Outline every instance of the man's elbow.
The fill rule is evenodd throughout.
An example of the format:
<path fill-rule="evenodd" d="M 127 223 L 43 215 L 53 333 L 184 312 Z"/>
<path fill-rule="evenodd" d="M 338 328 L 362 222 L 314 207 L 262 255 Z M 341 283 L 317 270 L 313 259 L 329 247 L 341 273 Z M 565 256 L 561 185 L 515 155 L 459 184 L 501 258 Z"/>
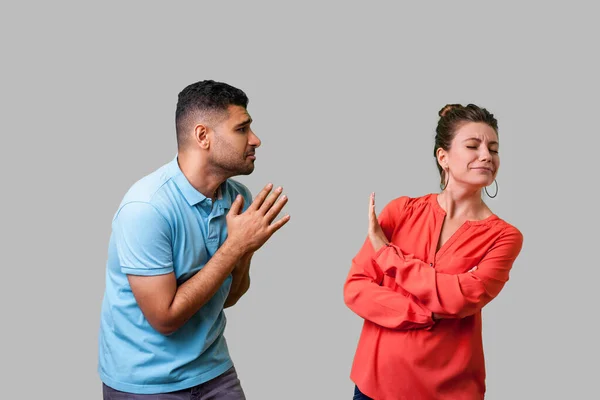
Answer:
<path fill-rule="evenodd" d="M 159 333 L 165 336 L 170 336 L 176 332 L 179 328 L 172 325 L 163 324 L 159 325 L 160 324 L 156 324 L 151 326 Z"/>
<path fill-rule="evenodd" d="M 233 306 L 238 303 L 239 298 L 235 297 L 237 298 L 228 298 L 224 304 L 223 308 L 225 309 Z"/>
<path fill-rule="evenodd" d="M 166 319 L 161 319 L 163 320 L 158 320 L 148 321 L 151 326 L 155 330 L 159 333 L 165 336 L 169 336 L 175 333 L 181 326 L 181 324 L 178 324 L 174 321 Z"/>
<path fill-rule="evenodd" d="M 246 294 L 249 289 L 249 283 L 248 285 L 242 288 L 234 295 L 230 295 L 225 302 L 224 307 L 224 308 L 228 308 L 233 306 L 237 304 L 241 297 Z"/>

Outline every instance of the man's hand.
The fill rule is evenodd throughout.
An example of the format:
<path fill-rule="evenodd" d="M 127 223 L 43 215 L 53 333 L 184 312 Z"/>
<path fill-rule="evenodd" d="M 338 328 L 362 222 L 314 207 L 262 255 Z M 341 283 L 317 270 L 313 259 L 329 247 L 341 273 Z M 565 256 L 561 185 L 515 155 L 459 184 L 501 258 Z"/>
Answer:
<path fill-rule="evenodd" d="M 388 244 L 389 242 L 382 229 L 378 221 L 375 211 L 375 193 L 373 192 L 370 197 L 369 212 L 369 219 L 368 236 L 373 247 L 376 252 L 382 247 Z"/>
<path fill-rule="evenodd" d="M 230 210 L 227 215 L 228 241 L 236 247 L 241 249 L 244 254 L 255 252 L 278 230 L 289 221 L 290 216 L 286 215 L 277 221 L 273 222 L 288 200 L 287 196 L 279 197 L 282 192 L 282 187 L 278 188 L 271 193 L 272 188 L 272 184 L 268 184 L 256 197 L 246 211 L 240 214 L 243 203 L 242 195 L 238 195 L 232 205 Z"/>

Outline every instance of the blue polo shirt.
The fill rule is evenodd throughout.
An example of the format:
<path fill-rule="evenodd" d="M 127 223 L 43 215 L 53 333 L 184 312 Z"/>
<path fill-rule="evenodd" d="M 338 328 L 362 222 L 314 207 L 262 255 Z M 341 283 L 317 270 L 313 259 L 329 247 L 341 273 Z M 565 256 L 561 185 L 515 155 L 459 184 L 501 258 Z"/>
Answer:
<path fill-rule="evenodd" d="M 151 276 L 174 272 L 179 286 L 204 266 L 225 240 L 227 236 L 226 215 L 237 194 L 244 195 L 244 211 L 251 202 L 251 194 L 245 186 L 231 179 L 221 185 L 214 203 L 195 189 L 184 176 L 175 157 L 173 161 L 135 183 L 126 194 L 113 219 L 110 239 L 106 272 L 106 286 L 102 306 L 99 339 L 99 375 L 104 384 L 121 391 L 142 394 L 164 393 L 189 388 L 219 376 L 233 366 L 223 334 L 226 323 L 223 307 L 231 286 L 231 274 L 214 296 L 185 324 L 173 334 L 166 336 L 159 333 L 149 324 L 137 304 L 127 279 L 127 274 Z"/>

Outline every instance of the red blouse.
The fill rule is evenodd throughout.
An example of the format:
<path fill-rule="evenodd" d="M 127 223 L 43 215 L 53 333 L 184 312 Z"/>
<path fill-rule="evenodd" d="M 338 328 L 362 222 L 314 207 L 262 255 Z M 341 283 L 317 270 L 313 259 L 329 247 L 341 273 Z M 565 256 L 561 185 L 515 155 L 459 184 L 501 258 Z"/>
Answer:
<path fill-rule="evenodd" d="M 390 244 L 375 252 L 368 238 L 354 259 L 344 287 L 344 298 L 348 307 L 365 320 L 352 367 L 351 378 L 363 393 L 377 400 L 417 399 L 422 400 L 467 400 L 483 399 L 485 391 L 485 368 L 482 341 L 481 309 L 497 295 L 509 278 L 509 272 L 522 247 L 523 237 L 518 229 L 494 215 L 479 221 L 467 221 L 435 252 L 446 213 L 437 202 L 437 193 L 418 198 L 400 197 L 389 203 L 379 217 L 379 222 Z M 440 314 L 450 319 L 432 320 L 432 313 Z"/>

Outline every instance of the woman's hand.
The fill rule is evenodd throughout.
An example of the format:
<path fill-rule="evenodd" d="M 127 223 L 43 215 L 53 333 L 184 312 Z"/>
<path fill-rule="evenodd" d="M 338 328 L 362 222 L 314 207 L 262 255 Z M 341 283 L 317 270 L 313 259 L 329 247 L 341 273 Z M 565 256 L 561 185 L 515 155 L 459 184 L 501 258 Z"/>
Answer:
<path fill-rule="evenodd" d="M 389 242 L 382 229 L 378 221 L 375 211 L 375 194 L 374 192 L 370 194 L 369 217 L 369 221 L 368 236 L 373 247 L 376 252 L 382 247 L 388 244 Z"/>

